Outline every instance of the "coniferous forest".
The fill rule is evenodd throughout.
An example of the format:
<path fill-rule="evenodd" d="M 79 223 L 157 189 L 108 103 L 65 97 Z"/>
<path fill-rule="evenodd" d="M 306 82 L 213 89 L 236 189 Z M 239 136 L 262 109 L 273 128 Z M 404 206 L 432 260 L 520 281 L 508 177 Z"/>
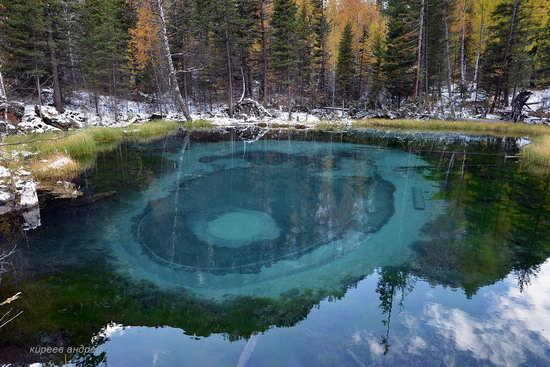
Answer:
<path fill-rule="evenodd" d="M 483 116 L 509 106 L 517 95 L 525 89 L 542 89 L 550 84 L 550 3 L 546 0 L 394 0 L 384 1 L 362 0 L 0 0 L 0 65 L 7 97 L 14 99 L 37 99 L 40 89 L 51 89 L 51 103 L 62 113 L 68 96 L 76 91 L 86 91 L 88 108 L 99 112 L 100 95 L 119 100 L 143 101 L 155 105 L 161 113 L 170 104 L 188 119 L 192 111 L 211 111 L 223 106 L 228 116 L 233 117 L 237 103 L 248 97 L 267 107 L 289 111 L 304 111 L 332 107 L 360 111 L 412 109 L 418 114 L 442 114 L 452 116 L 465 108 Z"/>

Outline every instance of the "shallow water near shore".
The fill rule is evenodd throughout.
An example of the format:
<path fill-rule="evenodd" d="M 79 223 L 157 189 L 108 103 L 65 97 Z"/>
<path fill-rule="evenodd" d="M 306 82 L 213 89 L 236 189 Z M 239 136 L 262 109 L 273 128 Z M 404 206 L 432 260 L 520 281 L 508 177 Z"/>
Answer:
<path fill-rule="evenodd" d="M 434 365 L 548 365 L 550 359 L 550 176 L 529 174 L 515 159 L 519 142 L 512 139 L 430 134 L 387 133 L 355 130 L 337 134 L 252 129 L 183 133 L 149 144 L 127 144 L 99 158 L 96 166 L 77 180 L 86 196 L 117 192 L 86 204 L 43 198 L 40 213 L 41 227 L 25 232 L 16 221 L 3 221 L 0 237 L 2 248 L 18 246 L 9 270 L 2 278 L 2 300 L 21 290 L 21 297 L 12 306 L 24 312 L 0 331 L 0 363 L 41 363 L 120 366 L 177 365 L 249 366 Z M 35 353 L 36 346 L 65 348 L 64 353 Z M 85 346 L 83 353 L 66 353 L 68 347 Z"/>

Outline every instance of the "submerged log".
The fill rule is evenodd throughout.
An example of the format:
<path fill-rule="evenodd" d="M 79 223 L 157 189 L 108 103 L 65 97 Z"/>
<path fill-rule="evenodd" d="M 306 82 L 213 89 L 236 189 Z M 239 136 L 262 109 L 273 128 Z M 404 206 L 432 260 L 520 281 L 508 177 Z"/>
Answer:
<path fill-rule="evenodd" d="M 73 207 L 79 207 L 89 205 L 105 199 L 113 197 L 117 195 L 117 191 L 107 191 L 109 192 L 104 192 L 95 194 L 90 196 L 82 197 L 75 199 L 74 199 L 70 202 L 70 206 Z"/>

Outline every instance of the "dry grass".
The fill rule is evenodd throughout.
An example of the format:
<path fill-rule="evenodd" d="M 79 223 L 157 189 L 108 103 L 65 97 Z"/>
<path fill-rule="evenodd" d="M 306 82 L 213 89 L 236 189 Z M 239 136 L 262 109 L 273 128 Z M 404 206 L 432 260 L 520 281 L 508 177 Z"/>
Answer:
<path fill-rule="evenodd" d="M 41 181 L 70 180 L 78 175 L 83 167 L 80 164 L 66 155 L 58 153 L 45 157 L 42 159 L 32 159 L 27 166 L 37 180 Z"/>
<path fill-rule="evenodd" d="M 10 156 L 12 150 L 27 151 L 33 153 L 32 157 L 22 161 L 8 161 L 7 166 L 12 169 L 23 168 L 32 172 L 38 180 L 42 180 L 45 184 L 59 180 L 67 180 L 71 179 L 95 162 L 98 153 L 114 149 L 120 143 L 131 141 L 145 142 L 161 138 L 167 135 L 174 133 L 184 125 L 173 121 L 154 121 L 141 124 L 136 124 L 122 128 L 112 128 L 106 127 L 64 132 L 51 132 L 40 134 L 31 134 L 7 136 L 0 146 L 0 153 L 4 156 Z M 59 165 L 60 160 L 65 163 Z"/>
<path fill-rule="evenodd" d="M 365 119 L 354 122 L 352 126 L 356 128 L 383 128 L 405 130 L 417 130 L 447 132 L 460 132 L 474 134 L 486 134 L 511 137 L 535 137 L 550 134 L 550 130 L 547 126 L 537 125 L 531 125 L 519 123 L 482 121 L 456 121 L 434 120 L 417 120 L 397 119 L 393 120 L 385 119 Z"/>
<path fill-rule="evenodd" d="M 537 165 L 546 167 L 550 169 L 550 134 L 535 138 L 534 143 L 527 146 L 522 150 L 522 157 L 526 162 L 533 163 Z M 547 129 L 550 130 L 550 128 Z"/>
<path fill-rule="evenodd" d="M 458 132 L 470 134 L 492 135 L 502 137 L 525 137 L 533 140 L 533 143 L 525 147 L 522 151 L 522 163 L 529 165 L 535 165 L 546 169 L 550 169 L 550 127 L 541 125 L 530 125 L 521 123 L 481 121 L 454 121 L 432 120 L 414 120 L 398 119 L 394 120 L 380 119 L 367 119 L 354 122 L 352 126 L 356 128 L 374 128 L 392 130 L 426 131 L 449 132 Z"/>

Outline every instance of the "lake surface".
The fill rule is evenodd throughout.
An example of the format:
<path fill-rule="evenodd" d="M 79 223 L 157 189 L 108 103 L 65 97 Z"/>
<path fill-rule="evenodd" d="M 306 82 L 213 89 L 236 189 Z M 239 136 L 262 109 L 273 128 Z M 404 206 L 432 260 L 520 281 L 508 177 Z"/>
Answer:
<path fill-rule="evenodd" d="M 2 300 L 20 291 L 20 299 L 0 307 L 1 312 L 23 313 L 0 330 L 0 363 L 94 366 L 355 366 L 547 366 L 550 359 L 550 175 L 523 166 L 516 158 L 521 140 L 469 136 L 358 131 L 330 133 L 249 129 L 185 133 L 147 144 L 127 144 L 99 158 L 95 167 L 76 180 L 86 198 L 72 201 L 43 197 L 40 210 L 21 218 L 4 218 L 0 223 L 1 250 L 17 247 L 2 275 L 0 295 Z"/>

